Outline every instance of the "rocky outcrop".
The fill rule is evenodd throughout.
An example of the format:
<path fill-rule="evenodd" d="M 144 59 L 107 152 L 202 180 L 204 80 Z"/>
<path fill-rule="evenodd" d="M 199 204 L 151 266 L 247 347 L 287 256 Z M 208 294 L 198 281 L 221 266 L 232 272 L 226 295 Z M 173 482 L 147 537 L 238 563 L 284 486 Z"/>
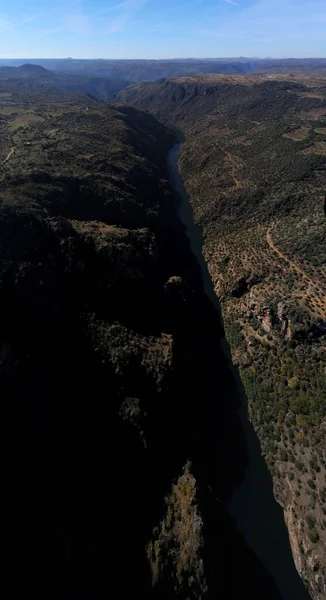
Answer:
<path fill-rule="evenodd" d="M 191 466 L 187 465 L 178 480 L 173 486 L 170 494 L 166 499 L 166 513 L 163 520 L 158 527 L 154 528 L 153 533 L 154 539 L 150 542 L 147 550 L 152 572 L 154 586 L 162 586 L 166 594 L 175 592 L 185 594 L 198 599 L 207 597 L 207 584 L 205 580 L 204 563 L 202 556 L 204 544 L 203 533 L 203 523 L 198 506 L 197 489 L 196 481 L 191 472 Z M 170 582 L 170 590 L 164 585 L 167 569 L 172 575 Z"/>

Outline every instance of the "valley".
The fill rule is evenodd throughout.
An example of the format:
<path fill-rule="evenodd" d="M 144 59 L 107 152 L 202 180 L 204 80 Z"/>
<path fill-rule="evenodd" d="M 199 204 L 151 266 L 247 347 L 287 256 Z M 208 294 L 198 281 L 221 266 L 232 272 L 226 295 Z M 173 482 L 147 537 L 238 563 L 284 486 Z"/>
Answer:
<path fill-rule="evenodd" d="M 273 495 L 273 487 L 271 478 L 264 460 L 262 456 L 258 438 L 248 418 L 247 402 L 237 371 L 232 364 L 232 359 L 229 346 L 226 339 L 222 337 L 219 342 L 229 362 L 228 367 L 237 381 L 239 401 L 237 412 L 246 444 L 247 460 L 241 481 L 237 485 L 228 501 L 228 510 L 234 518 L 248 545 L 257 555 L 273 576 L 279 592 L 284 599 L 294 597 L 308 600 L 309 596 L 295 569 L 287 531 L 282 512 Z M 178 158 L 181 146 L 177 144 L 170 152 L 168 161 L 176 193 L 176 200 L 181 220 L 185 226 L 191 249 L 201 270 L 204 290 L 209 300 L 221 316 L 221 308 L 213 286 L 212 280 L 202 253 L 203 243 L 203 237 L 199 226 L 195 224 L 191 205 L 178 170 Z"/>
<path fill-rule="evenodd" d="M 325 427 L 326 273 L 325 188 L 326 79 L 302 70 L 291 75 L 273 72 L 275 64 L 259 63 L 270 72 L 247 75 L 243 60 L 237 74 L 194 74 L 128 85 L 130 77 L 143 79 L 146 64 L 99 63 L 96 68 L 131 69 L 126 78 L 102 79 L 99 73 L 53 72 L 35 65 L 0 67 L 0 302 L 1 470 L 4 514 L 0 547 L 5 572 L 3 587 L 10 581 L 16 596 L 27 586 L 43 597 L 93 600 L 118 590 L 118 598 L 139 591 L 143 598 L 237 599 L 242 595 L 273 600 L 326 599 L 326 466 Z M 149 69 L 185 69 L 185 64 L 152 63 Z M 199 66 L 189 61 L 190 72 Z"/>

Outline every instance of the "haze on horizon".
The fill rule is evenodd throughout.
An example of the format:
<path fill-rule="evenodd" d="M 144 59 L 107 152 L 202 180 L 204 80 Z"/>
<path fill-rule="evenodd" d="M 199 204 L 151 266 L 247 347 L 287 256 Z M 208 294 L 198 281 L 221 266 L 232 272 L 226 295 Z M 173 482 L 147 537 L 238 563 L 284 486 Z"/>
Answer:
<path fill-rule="evenodd" d="M 8 4 L 0 0 L 0 58 L 113 58 L 158 58 L 194 57 L 199 58 L 248 56 L 282 58 L 286 56 L 297 58 L 326 56 L 326 40 L 324 32 L 326 23 L 326 0 L 233 0 L 99 0 L 59 0 L 54 4 L 48 0 L 13 0 Z"/>

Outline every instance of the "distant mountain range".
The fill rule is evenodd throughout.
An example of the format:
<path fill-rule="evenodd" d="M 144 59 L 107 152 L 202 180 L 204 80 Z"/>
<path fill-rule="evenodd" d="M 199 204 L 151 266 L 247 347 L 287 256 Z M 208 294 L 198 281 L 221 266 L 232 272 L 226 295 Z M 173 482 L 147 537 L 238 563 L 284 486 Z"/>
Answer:
<path fill-rule="evenodd" d="M 47 69 L 40 65 L 28 63 L 18 66 L 0 66 L 0 80 L 18 79 L 35 84 L 36 83 L 50 87 L 54 87 L 64 88 L 72 92 L 81 93 L 88 95 L 102 101 L 108 102 L 114 98 L 117 93 L 131 83 L 129 81 L 117 78 L 100 77 L 95 75 L 58 72 Z"/>
<path fill-rule="evenodd" d="M 57 76 L 68 75 L 77 75 L 84 78 L 82 82 L 78 81 L 76 85 L 84 84 L 88 90 L 88 77 L 97 77 L 114 80 L 114 84 L 110 85 L 107 92 L 101 87 L 101 99 L 107 100 L 111 99 L 116 87 L 122 89 L 129 82 L 151 81 L 162 78 L 211 73 L 234 74 L 268 73 L 307 74 L 326 75 L 326 59 L 278 59 L 250 57 L 226 58 L 207 58 L 203 59 L 190 58 L 182 59 L 156 60 L 106 60 L 102 59 L 90 60 L 69 58 L 65 59 L 32 59 L 28 60 L 29 65 L 28 72 L 31 73 L 31 66 L 40 66 L 51 72 L 56 72 Z M 0 59 L 0 67 L 24 67 L 27 73 L 25 66 L 26 59 Z M 37 71 L 38 76 L 42 77 L 41 71 Z M 69 81 L 68 85 L 73 85 L 73 81 Z M 96 82 L 95 87 L 100 83 Z"/>

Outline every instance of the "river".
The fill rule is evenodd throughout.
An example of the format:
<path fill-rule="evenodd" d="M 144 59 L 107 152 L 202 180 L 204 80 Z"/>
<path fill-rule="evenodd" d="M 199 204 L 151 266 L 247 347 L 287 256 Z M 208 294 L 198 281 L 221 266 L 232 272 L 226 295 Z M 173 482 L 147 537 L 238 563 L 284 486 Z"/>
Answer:
<path fill-rule="evenodd" d="M 262 455 L 259 440 L 248 418 L 246 399 L 239 386 L 239 393 L 241 400 L 239 404 L 238 415 L 247 448 L 248 459 L 241 481 L 235 484 L 227 509 L 245 540 L 247 545 L 255 554 L 272 576 L 279 591 L 284 600 L 309 600 L 310 597 L 295 567 L 288 534 L 284 519 L 283 511 L 274 498 L 272 479 Z M 192 208 L 180 174 L 178 170 L 178 160 L 181 144 L 176 144 L 170 151 L 168 157 L 168 165 L 171 183 L 174 190 L 180 219 L 185 227 L 192 251 L 200 268 L 205 294 L 221 315 L 220 307 L 207 266 L 202 254 L 203 238 L 200 228 L 195 224 Z M 222 347 L 229 358 L 229 354 L 226 340 L 221 340 Z M 229 359 L 229 368 L 235 371 L 232 365 Z"/>

